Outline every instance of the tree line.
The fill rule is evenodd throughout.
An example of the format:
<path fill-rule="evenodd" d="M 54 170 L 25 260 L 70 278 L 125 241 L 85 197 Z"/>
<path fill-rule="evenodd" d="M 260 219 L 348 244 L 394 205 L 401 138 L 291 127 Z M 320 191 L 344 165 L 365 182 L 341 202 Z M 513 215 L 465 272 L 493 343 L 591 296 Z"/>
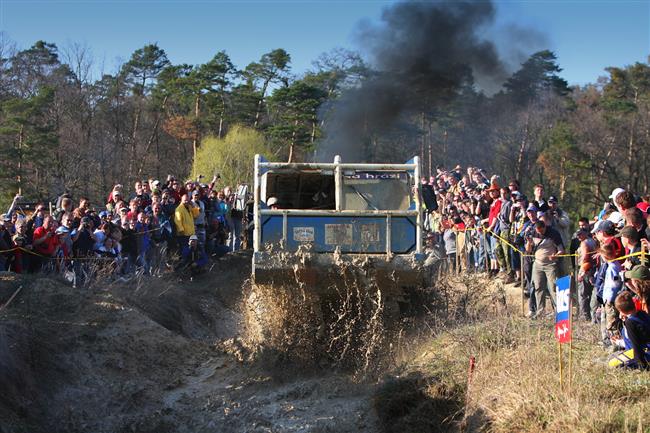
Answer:
<path fill-rule="evenodd" d="M 4 37 L 0 42 L 0 204 L 6 203 L 19 189 L 28 199 L 51 199 L 65 191 L 101 200 L 114 183 L 129 183 L 147 177 L 164 179 L 170 172 L 180 177 L 200 174 L 199 170 L 246 166 L 250 153 L 241 149 L 262 150 L 270 159 L 296 161 L 309 160 L 327 135 L 329 118 L 343 95 L 384 72 L 373 70 L 358 53 L 338 48 L 317 58 L 311 70 L 298 75 L 291 72 L 291 56 L 284 49 L 275 49 L 240 69 L 223 50 L 201 65 L 171 64 L 163 48 L 151 43 L 133 52 L 115 73 L 92 77 L 98 66 L 88 47 L 74 44 L 63 49 L 42 40 L 21 51 Z M 425 173 L 434 172 L 437 165 L 474 165 L 521 180 L 525 188 L 542 181 L 577 213 L 599 206 L 615 185 L 647 194 L 649 161 L 647 154 L 650 143 L 650 66 L 646 63 L 607 68 L 608 75 L 592 85 L 570 88 L 562 77 L 555 54 L 547 50 L 534 53 L 508 78 L 500 92 L 489 96 L 478 90 L 470 73 L 464 85 L 443 97 L 432 97 L 431 103 L 401 114 L 402 120 L 389 128 L 370 122 L 360 125 L 365 160 L 401 162 L 416 154 L 422 157 Z M 226 152 L 200 152 L 203 145 L 230 150 Z M 228 153 L 227 161 L 215 153 Z M 242 180 L 234 173 L 231 182 Z"/>

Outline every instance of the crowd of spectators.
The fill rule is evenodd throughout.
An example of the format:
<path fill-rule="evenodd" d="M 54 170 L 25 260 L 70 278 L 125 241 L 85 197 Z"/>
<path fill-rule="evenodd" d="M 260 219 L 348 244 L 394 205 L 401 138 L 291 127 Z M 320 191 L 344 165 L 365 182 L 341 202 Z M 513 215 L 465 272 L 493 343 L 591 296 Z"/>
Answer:
<path fill-rule="evenodd" d="M 444 250 L 449 269 L 458 272 L 478 272 L 508 283 L 520 283 L 528 302 L 528 316 L 533 319 L 553 314 L 555 307 L 555 281 L 561 276 L 573 274 L 578 313 L 581 319 L 599 324 L 603 345 L 608 348 L 637 347 L 650 343 L 650 274 L 647 253 L 650 239 L 649 218 L 650 196 L 640 197 L 622 188 L 615 188 L 597 216 L 578 218 L 575 233 L 571 232 L 572 221 L 556 195 L 548 195 L 543 184 L 535 185 L 529 198 L 515 178 L 504 184 L 497 175 L 489 177 L 481 168 L 456 166 L 452 171 L 438 166 L 435 176 L 421 179 L 424 200 L 427 249 Z M 218 175 L 207 184 L 196 181 L 181 182 L 169 175 L 165 182 L 153 179 L 135 182 L 133 191 L 126 191 L 122 185 L 115 185 L 101 206 L 93 206 L 85 196 L 75 199 L 68 194 L 61 195 L 54 206 L 39 202 L 30 214 L 21 210 L 21 197 L 17 195 L 6 213 L 0 216 L 0 269 L 18 273 L 55 272 L 71 274 L 76 278 L 86 278 L 90 267 L 121 277 L 138 273 L 160 275 L 162 270 L 172 268 L 193 276 L 205 269 L 211 256 L 218 256 L 242 248 L 242 242 L 252 238 L 252 203 L 246 186 L 217 188 Z M 648 364 L 640 354 L 635 361 L 643 367 Z"/>
<path fill-rule="evenodd" d="M 6 213 L 0 216 L 0 269 L 18 273 L 53 272 L 73 274 L 76 278 L 83 277 L 91 268 L 122 277 L 136 273 L 149 274 L 171 268 L 194 275 L 204 270 L 208 263 L 208 256 L 218 256 L 242 248 L 242 242 L 247 240 L 248 230 L 241 230 L 249 219 L 252 208 L 246 186 L 242 185 L 235 192 L 229 187 L 215 187 L 221 179 L 216 175 L 209 184 L 198 181 L 182 182 L 170 175 L 165 182 L 153 179 L 137 181 L 130 192 L 121 185 L 115 185 L 100 206 L 94 206 L 86 196 L 76 199 L 69 194 L 60 195 L 55 204 L 38 203 L 29 213 L 23 209 L 21 196 L 17 195 Z"/>
<path fill-rule="evenodd" d="M 456 272 L 480 272 L 508 283 L 521 284 L 528 301 L 528 317 L 534 319 L 555 314 L 555 282 L 560 276 L 573 275 L 577 312 L 581 319 L 599 325 L 603 346 L 611 350 L 642 346 L 650 343 L 650 274 L 648 270 L 650 234 L 648 212 L 650 205 L 650 196 L 639 196 L 622 188 L 614 189 L 600 212 L 592 218 L 582 217 L 576 221 L 575 232 L 571 232 L 572 222 L 556 195 L 548 195 L 543 184 L 534 185 L 531 196 L 526 195 L 516 178 L 504 183 L 498 176 L 488 176 L 485 171 L 474 167 L 464 169 L 457 165 L 452 171 L 438 166 L 436 176 L 421 179 L 424 197 L 431 196 L 425 220 L 427 248 L 445 251 L 449 269 Z M 641 350 L 635 350 L 635 363 L 648 366 Z"/>

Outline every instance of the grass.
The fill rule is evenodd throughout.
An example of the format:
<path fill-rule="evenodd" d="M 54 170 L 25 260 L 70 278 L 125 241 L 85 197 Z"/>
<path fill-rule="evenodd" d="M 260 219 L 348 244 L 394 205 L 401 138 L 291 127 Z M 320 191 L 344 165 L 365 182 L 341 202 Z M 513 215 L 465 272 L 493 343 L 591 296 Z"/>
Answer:
<path fill-rule="evenodd" d="M 455 299 L 456 303 L 466 305 L 472 320 L 447 323 L 443 331 L 421 339 L 402 355 L 404 374 L 416 374 L 431 378 L 439 378 L 447 389 L 461 389 L 466 409 L 462 420 L 447 431 L 530 432 L 650 432 L 650 373 L 609 369 L 606 364 L 607 354 L 598 344 L 598 330 L 595 324 L 579 323 L 574 327 L 573 359 L 571 389 L 568 383 L 568 345 L 563 346 L 565 365 L 563 386 L 559 386 L 558 349 L 553 333 L 553 320 L 532 321 L 521 316 L 517 289 L 507 289 L 505 304 L 498 308 L 489 305 L 484 294 L 490 291 L 504 293 L 503 286 L 478 287 L 475 280 L 460 278 L 451 285 L 459 289 L 450 292 L 465 299 Z M 476 358 L 476 367 L 468 390 L 468 366 L 471 355 Z M 436 431 L 431 429 L 414 428 L 409 431 Z M 467 293 L 475 293 L 474 300 L 467 300 Z M 475 286 L 468 290 L 464 286 L 468 284 Z"/>

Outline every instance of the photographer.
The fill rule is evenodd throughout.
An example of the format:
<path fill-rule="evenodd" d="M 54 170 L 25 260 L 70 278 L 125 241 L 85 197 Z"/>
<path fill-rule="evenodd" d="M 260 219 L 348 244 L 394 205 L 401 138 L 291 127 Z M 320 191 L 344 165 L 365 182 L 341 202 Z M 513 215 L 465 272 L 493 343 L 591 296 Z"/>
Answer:
<path fill-rule="evenodd" d="M 197 235 L 193 235 L 189 237 L 188 242 L 183 248 L 181 254 L 181 262 L 177 268 L 178 271 L 189 271 L 191 278 L 205 271 L 205 268 L 208 263 L 208 258 L 205 252 L 199 247 Z"/>
<path fill-rule="evenodd" d="M 192 194 L 192 205 L 199 210 L 194 219 L 195 230 L 195 234 L 198 238 L 199 248 L 205 249 L 206 239 L 206 224 L 207 220 L 206 216 L 205 205 L 201 199 L 200 189 L 195 189 Z"/>
<path fill-rule="evenodd" d="M 79 227 L 72 231 L 71 236 L 73 244 L 73 250 L 75 257 L 86 257 L 91 255 L 96 241 L 92 219 L 86 216 L 80 219 Z"/>

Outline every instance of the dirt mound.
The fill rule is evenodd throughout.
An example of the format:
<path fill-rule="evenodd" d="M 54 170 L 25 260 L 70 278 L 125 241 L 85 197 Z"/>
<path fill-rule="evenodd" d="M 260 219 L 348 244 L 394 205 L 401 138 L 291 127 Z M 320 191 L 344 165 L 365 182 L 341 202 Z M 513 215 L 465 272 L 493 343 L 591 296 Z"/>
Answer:
<path fill-rule="evenodd" d="M 0 304 L 4 303 L 18 285 L 24 287 L 11 305 L 0 314 L 0 389 L 4 390 L 0 402 L 0 432 L 18 432 L 195 432 L 286 431 L 291 432 L 376 431 L 376 418 L 370 405 L 371 385 L 354 382 L 349 375 L 326 372 L 311 374 L 293 368 L 275 376 L 257 363 L 242 363 L 239 343 L 241 288 L 250 272 L 250 256 L 241 255 L 216 263 L 212 271 L 193 281 L 178 281 L 175 277 L 134 279 L 86 289 L 74 289 L 63 281 L 25 276 L 0 279 Z"/>

